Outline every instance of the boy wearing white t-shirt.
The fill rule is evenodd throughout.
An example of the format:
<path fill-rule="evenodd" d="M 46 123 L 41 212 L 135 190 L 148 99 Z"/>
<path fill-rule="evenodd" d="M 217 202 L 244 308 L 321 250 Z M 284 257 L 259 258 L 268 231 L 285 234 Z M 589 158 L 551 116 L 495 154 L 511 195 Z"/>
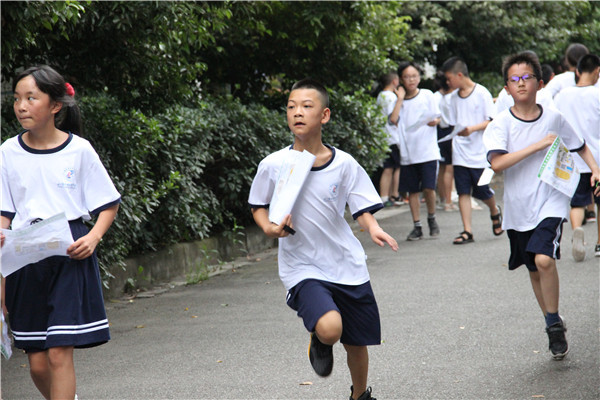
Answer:
<path fill-rule="evenodd" d="M 565 59 L 568 70 L 555 76 L 548 84 L 546 88 L 554 98 L 564 88 L 575 86 L 576 82 L 575 77 L 575 72 L 578 62 L 584 55 L 589 54 L 589 50 L 585 45 L 578 43 L 571 43 L 565 51 Z"/>
<path fill-rule="evenodd" d="M 558 109 L 565 117 L 571 126 L 584 138 L 594 157 L 596 163 L 600 163 L 600 89 L 593 85 L 597 84 L 600 67 L 600 59 L 597 55 L 587 54 L 580 59 L 576 72 L 578 78 L 576 86 L 564 88 L 555 97 L 555 103 Z M 579 155 L 574 155 L 575 163 L 581 174 L 580 183 L 571 201 L 571 208 L 570 217 L 573 235 L 572 255 L 576 261 L 583 261 L 586 253 L 584 241 L 584 231 L 581 226 L 585 216 L 585 207 L 591 203 L 593 189 L 590 185 L 591 170 Z M 600 224 L 597 224 L 598 230 L 597 242 L 595 250 L 596 256 L 600 256 Z M 595 204 L 600 204 L 600 197 L 594 197 Z"/>
<path fill-rule="evenodd" d="M 435 208 L 436 196 L 435 191 L 438 168 L 438 162 L 441 157 L 437 141 L 437 130 L 436 126 L 440 120 L 440 113 L 437 101 L 430 90 L 418 88 L 421 73 L 417 65 L 411 62 L 404 62 L 399 65 L 398 70 L 402 85 L 399 89 L 398 102 L 401 106 L 399 118 L 399 124 L 402 128 L 400 132 L 400 148 L 402 171 L 400 178 L 399 191 L 409 193 L 409 203 L 414 225 L 413 229 L 407 237 L 408 242 L 422 239 L 423 235 L 420 219 L 420 204 L 419 193 L 423 193 L 428 213 L 427 218 L 430 236 L 438 236 L 440 232 L 435 216 Z"/>
<path fill-rule="evenodd" d="M 400 106 L 397 102 L 398 97 L 396 93 L 399 85 L 399 78 L 397 73 L 392 72 L 383 76 L 382 80 L 383 90 L 378 94 L 376 102 L 379 105 L 386 120 L 385 128 L 388 135 L 388 144 L 390 149 L 390 153 L 383 163 L 383 170 L 380 179 L 380 193 L 382 201 L 385 207 L 402 204 L 399 194 L 398 188 L 400 173 L 400 159 L 398 118 Z"/>
<path fill-rule="evenodd" d="M 329 376 L 333 366 L 332 346 L 339 340 L 344 344 L 352 380 L 351 399 L 371 400 L 371 389 L 367 387 L 368 363 L 367 345 L 380 344 L 381 338 L 379 313 L 370 283 L 364 250 L 344 218 L 345 208 L 347 204 L 353 216 L 376 244 L 383 247 L 386 243 L 396 252 L 398 247 L 396 241 L 380 228 L 372 213 L 383 207 L 378 194 L 365 171 L 349 154 L 322 143 L 321 126 L 329 121 L 328 94 L 322 84 L 306 78 L 293 85 L 287 104 L 287 123 L 295 138 L 293 145 L 271 154 L 261 161 L 250 190 L 249 201 L 255 221 L 268 237 L 279 238 L 278 262 L 280 278 L 288 291 L 287 304 L 298 312 L 311 336 L 309 348 L 309 359 L 316 373 L 321 376 Z M 270 221 L 268 208 L 276 185 L 282 163 L 292 150 L 301 151 L 306 150 L 317 157 L 297 198 L 291 213 L 278 225 Z"/>
<path fill-rule="evenodd" d="M 558 312 L 559 302 L 559 279 L 555 261 L 560 258 L 560 242 L 563 224 L 569 212 L 569 197 L 537 177 L 547 149 L 559 135 L 566 146 L 579 154 L 592 171 L 589 184 L 594 185 L 600 178 L 600 172 L 591 152 L 580 135 L 576 133 L 563 116 L 555 109 L 544 109 L 536 103 L 536 93 L 540 85 L 541 68 L 538 60 L 527 53 L 520 53 L 508 57 L 504 62 L 502 70 L 507 89 L 515 101 L 515 105 L 499 114 L 487 127 L 484 134 L 484 139 L 492 169 L 496 172 L 504 171 L 504 198 L 505 210 L 503 224 L 510 241 L 509 269 L 514 270 L 524 263 L 528 269 L 534 293 L 545 318 L 550 350 L 555 360 L 562 360 L 569 350 L 565 335 L 566 327 Z"/>
<path fill-rule="evenodd" d="M 463 225 L 463 231 L 454 239 L 453 244 L 460 245 L 474 242 L 471 223 L 472 205 L 471 195 L 483 201 L 489 207 L 493 235 L 498 236 L 504 233 L 501 226 L 502 218 L 501 209 L 496 204 L 493 190 L 487 185 L 477 185 L 484 170 L 488 165 L 485 149 L 482 139 L 483 132 L 495 114 L 495 109 L 492 97 L 487 89 L 471 80 L 467 66 L 464 61 L 457 57 L 452 57 L 443 64 L 442 68 L 451 89 L 456 89 L 451 98 L 451 125 L 463 128 L 453 139 L 453 153 L 452 157 L 456 190 L 459 196 L 459 208 Z"/>

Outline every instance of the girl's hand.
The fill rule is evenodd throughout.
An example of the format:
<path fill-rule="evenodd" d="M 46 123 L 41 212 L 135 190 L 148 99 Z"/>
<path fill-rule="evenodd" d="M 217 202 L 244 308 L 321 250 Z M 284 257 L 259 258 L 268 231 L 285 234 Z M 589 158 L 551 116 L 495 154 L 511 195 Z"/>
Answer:
<path fill-rule="evenodd" d="M 71 245 L 67 250 L 67 254 L 71 258 L 77 260 L 82 260 L 91 256 L 101 239 L 95 236 L 88 233 L 88 234 L 80 238 Z"/>

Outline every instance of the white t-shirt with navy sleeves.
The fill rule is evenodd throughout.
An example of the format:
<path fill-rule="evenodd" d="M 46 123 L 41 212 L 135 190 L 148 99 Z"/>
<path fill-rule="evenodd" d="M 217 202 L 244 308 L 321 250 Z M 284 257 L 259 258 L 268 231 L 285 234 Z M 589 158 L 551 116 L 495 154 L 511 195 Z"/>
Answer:
<path fill-rule="evenodd" d="M 365 212 L 374 212 L 382 208 L 381 200 L 369 177 L 365 171 L 352 156 L 338 149 L 330 147 L 333 154 L 329 162 L 310 171 L 291 213 L 293 226 L 297 233 L 279 239 L 278 258 L 280 277 L 286 289 L 290 289 L 303 280 L 311 278 L 345 285 L 360 285 L 370 280 L 366 262 L 366 255 L 359 241 L 354 235 L 343 215 L 347 204 L 354 218 Z M 268 156 L 261 161 L 251 187 L 248 202 L 252 208 L 268 207 L 274 190 L 281 166 L 291 148 L 287 147 Z"/>
<path fill-rule="evenodd" d="M 22 139 L 22 134 L 10 138 L 0 146 L 1 162 L 2 191 L 0 208 L 2 215 L 12 219 L 12 228 L 17 229 L 29 225 L 35 220 L 48 218 L 64 211 L 68 220 L 84 219 L 91 220 L 90 214 L 97 214 L 104 209 L 120 202 L 120 196 L 94 149 L 88 141 L 69 132 L 68 139 L 61 145 L 53 149 L 41 150 L 30 148 Z"/>
<path fill-rule="evenodd" d="M 557 108 L 562 113 L 569 123 L 585 140 L 597 163 L 600 163 L 600 89 L 595 86 L 588 86 L 582 87 L 572 86 L 562 90 L 555 96 L 554 100 Z M 575 162 L 580 172 L 587 173 L 591 172 L 589 167 L 577 153 L 574 157 Z"/>
<path fill-rule="evenodd" d="M 465 127 L 475 125 L 491 119 L 495 116 L 495 107 L 492 96 L 488 90 L 480 84 L 476 84 L 474 88 L 470 94 L 464 98 L 459 95 L 459 90 L 453 91 L 451 99 L 451 125 L 460 125 Z M 472 132 L 469 136 L 455 136 L 453 139 L 453 152 L 452 157 L 453 165 L 461 166 L 471 168 L 484 168 L 488 166 L 485 147 L 482 140 L 483 130 Z"/>
<path fill-rule="evenodd" d="M 432 115 L 428 122 L 433 120 L 441 116 L 437 100 L 433 93 L 427 89 L 420 89 L 416 96 L 409 99 L 404 99 L 400 112 L 399 123 L 402 127 L 400 135 L 400 143 L 401 165 L 411 165 L 430 161 L 439 160 L 441 157 L 437 140 L 437 130 L 436 126 L 430 126 L 425 123 L 418 123 L 422 115 L 428 114 Z"/>
<path fill-rule="evenodd" d="M 514 165 L 504 170 L 504 192 L 503 229 L 513 229 L 522 232 L 532 230 L 544 219 L 550 217 L 567 218 L 570 210 L 570 197 L 539 179 L 537 175 L 548 148 L 533 154 Z M 585 143 L 582 137 L 577 134 L 561 113 L 554 109 L 543 109 L 538 105 L 542 111 L 537 119 L 530 121 L 521 120 L 513 115 L 510 109 L 502 112 L 489 124 L 484 133 L 483 138 L 489 157 L 494 153 L 506 154 L 518 151 L 540 141 L 551 132 L 557 134 L 571 151 L 579 151 Z"/>

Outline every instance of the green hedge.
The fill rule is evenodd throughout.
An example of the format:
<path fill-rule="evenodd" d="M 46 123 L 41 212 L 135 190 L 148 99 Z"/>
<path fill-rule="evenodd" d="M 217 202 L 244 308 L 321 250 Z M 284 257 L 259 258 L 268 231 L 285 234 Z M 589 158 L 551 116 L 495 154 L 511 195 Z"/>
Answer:
<path fill-rule="evenodd" d="M 113 268 L 121 267 L 125 257 L 159 249 L 173 243 L 200 239 L 229 230 L 234 226 L 246 226 L 253 223 L 247 202 L 248 192 L 258 164 L 266 155 L 294 142 L 287 126 L 283 104 L 280 110 L 270 110 L 259 104 L 244 105 L 234 98 L 203 99 L 196 108 L 175 106 L 159 114 L 148 116 L 137 110 L 121 111 L 115 98 L 101 95 L 79 99 L 84 121 L 84 137 L 90 140 L 110 174 L 123 199 L 118 217 L 99 248 L 101 269 L 106 284 Z M 354 155 L 368 172 L 373 172 L 385 156 L 387 148 L 382 119 L 371 98 L 363 93 L 344 95 L 331 91 L 332 119 L 325 127 L 323 140 Z M 18 128 L 10 111 L 3 107 L 2 120 L 2 137 L 6 138 L 15 134 Z"/>

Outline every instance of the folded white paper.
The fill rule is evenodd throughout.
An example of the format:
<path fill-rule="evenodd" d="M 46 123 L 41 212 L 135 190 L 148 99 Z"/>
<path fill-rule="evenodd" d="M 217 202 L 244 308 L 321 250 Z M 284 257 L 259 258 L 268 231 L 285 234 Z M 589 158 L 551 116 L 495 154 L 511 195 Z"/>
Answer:
<path fill-rule="evenodd" d="M 68 221 L 64 213 L 61 213 L 33 225 L 23 228 L 15 230 L 2 229 L 2 233 L 6 236 L 4 245 L 0 250 L 1 254 L 0 261 L 0 273 L 5 277 L 25 266 L 29 264 L 37 262 L 51 256 L 67 256 L 67 249 L 74 242 L 71 233 Z"/>
<path fill-rule="evenodd" d="M 478 186 L 482 186 L 490 184 L 492 179 L 494 175 L 494 171 L 490 168 L 485 168 L 483 171 L 477 184 Z"/>
<path fill-rule="evenodd" d="M 457 136 L 459 132 L 463 131 L 466 127 L 459 124 L 455 126 L 451 133 L 443 137 L 438 140 L 438 143 L 441 143 L 452 139 L 456 136 Z"/>
<path fill-rule="evenodd" d="M 547 152 L 541 165 L 538 174 L 538 178 L 570 197 L 574 195 L 580 179 L 580 174 L 575 164 L 574 158 L 562 141 L 558 135 Z"/>
<path fill-rule="evenodd" d="M 286 215 L 290 214 L 293 207 L 303 185 L 314 163 L 316 156 L 305 150 L 301 152 L 294 150 L 290 150 L 289 155 L 283 163 L 280 169 L 275 189 L 269 207 L 269 220 L 279 225 L 283 220 Z"/>

